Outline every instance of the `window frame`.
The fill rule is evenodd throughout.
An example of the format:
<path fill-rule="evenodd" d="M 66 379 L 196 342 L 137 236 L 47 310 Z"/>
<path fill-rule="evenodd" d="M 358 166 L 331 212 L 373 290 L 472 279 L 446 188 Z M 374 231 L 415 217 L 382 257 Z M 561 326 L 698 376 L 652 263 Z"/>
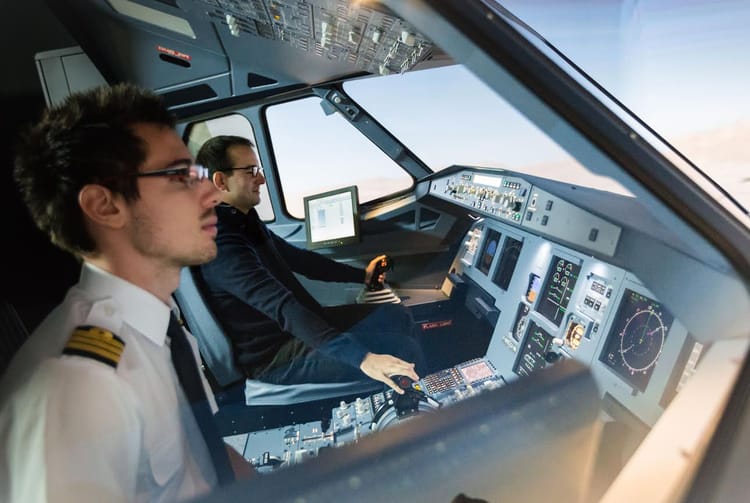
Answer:
<path fill-rule="evenodd" d="M 280 174 L 279 165 L 268 119 L 268 110 L 272 107 L 310 98 L 318 98 L 331 107 L 332 113 L 343 110 L 347 106 L 355 106 L 360 112 L 354 120 L 343 111 L 339 115 L 376 147 L 411 179 L 413 183 L 408 187 L 358 204 L 365 211 L 376 208 L 385 203 L 399 200 L 410 196 L 421 179 L 433 173 L 424 163 L 393 135 L 370 115 L 354 100 L 343 91 L 343 81 L 309 89 L 304 92 L 291 95 L 284 95 L 279 99 L 264 103 L 258 107 L 258 114 L 262 122 L 265 145 L 278 183 L 277 187 L 278 201 L 285 217 L 294 222 L 304 222 L 304 214 L 300 218 L 289 211 L 284 186 Z M 401 154 L 395 157 L 389 153 L 389 147 Z M 342 100 L 343 104 L 336 104 L 337 98 Z M 357 183 L 345 183 L 340 186 L 351 185 Z"/>

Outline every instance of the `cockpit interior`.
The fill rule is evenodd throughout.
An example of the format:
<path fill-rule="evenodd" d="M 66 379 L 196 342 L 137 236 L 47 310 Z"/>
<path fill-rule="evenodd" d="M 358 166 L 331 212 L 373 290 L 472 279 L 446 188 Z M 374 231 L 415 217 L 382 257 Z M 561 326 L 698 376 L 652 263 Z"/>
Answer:
<path fill-rule="evenodd" d="M 748 215 L 645 124 L 499 2 L 434 0 L 50 0 L 49 8 L 77 44 L 38 53 L 34 60 L 49 107 L 73 92 L 104 83 L 133 82 L 160 93 L 178 118 L 178 129 L 193 154 L 213 135 L 236 134 L 253 140 L 265 175 L 258 212 L 272 231 L 288 242 L 345 263 L 361 265 L 382 252 L 390 258 L 385 291 L 369 291 L 360 284 L 331 284 L 300 279 L 323 305 L 392 301 L 408 308 L 416 322 L 430 373 L 405 384 L 403 397 L 375 384 L 368 389 L 284 390 L 249 381 L 241 386 L 244 399 L 220 406 L 219 423 L 226 440 L 261 473 L 200 501 L 309 501 L 410 499 L 416 501 L 546 501 L 685 501 L 700 497 L 707 464 L 716 458 L 716 443 L 742 379 L 750 322 Z M 177 298 L 191 332 L 211 338 L 222 322 L 202 312 L 200 290 L 186 270 Z M 224 350 L 198 339 L 217 395 L 245 379 L 220 361 Z M 346 216 L 335 229 L 327 224 L 340 214 Z"/>

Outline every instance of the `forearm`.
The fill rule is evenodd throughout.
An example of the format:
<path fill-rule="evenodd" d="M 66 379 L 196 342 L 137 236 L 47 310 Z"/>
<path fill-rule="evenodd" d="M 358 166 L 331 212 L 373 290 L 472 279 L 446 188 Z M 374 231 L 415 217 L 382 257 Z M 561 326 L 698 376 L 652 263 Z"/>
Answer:
<path fill-rule="evenodd" d="M 325 281 L 359 283 L 364 281 L 365 270 L 335 261 L 317 253 L 296 247 L 277 236 L 273 235 L 274 243 L 288 265 L 296 272 L 308 278 Z"/>
<path fill-rule="evenodd" d="M 308 346 L 320 350 L 330 356 L 357 368 L 364 357 L 365 350 L 351 337 L 343 334 L 331 325 L 315 311 L 314 300 L 304 292 L 297 295 L 268 271 L 256 251 L 239 243 L 224 242 L 220 247 L 219 259 L 204 266 L 204 276 L 211 289 L 227 292 L 277 323 L 283 331 L 299 339 Z M 305 298 L 310 307 L 299 300 Z"/>

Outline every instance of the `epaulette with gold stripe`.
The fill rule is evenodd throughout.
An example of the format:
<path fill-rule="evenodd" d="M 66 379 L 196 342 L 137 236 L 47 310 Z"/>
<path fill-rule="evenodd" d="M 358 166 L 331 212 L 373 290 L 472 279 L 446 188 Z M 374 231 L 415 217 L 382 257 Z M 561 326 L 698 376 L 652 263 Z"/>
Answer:
<path fill-rule="evenodd" d="M 126 343 L 110 331 L 94 326 L 77 326 L 68 342 L 63 350 L 63 354 L 70 355 L 74 355 L 91 358 L 116 368 L 119 362 Z"/>

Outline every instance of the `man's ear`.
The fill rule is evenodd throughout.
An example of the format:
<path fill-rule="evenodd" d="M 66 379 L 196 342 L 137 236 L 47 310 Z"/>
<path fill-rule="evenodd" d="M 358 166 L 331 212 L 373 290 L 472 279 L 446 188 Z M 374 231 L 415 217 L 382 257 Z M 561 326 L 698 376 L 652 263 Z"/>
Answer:
<path fill-rule="evenodd" d="M 214 184 L 220 191 L 224 192 L 228 192 L 228 187 L 226 182 L 227 178 L 226 173 L 219 171 L 215 171 L 212 176 L 212 180 Z"/>
<path fill-rule="evenodd" d="M 125 222 L 125 209 L 124 198 L 120 195 L 113 194 L 111 190 L 101 185 L 95 184 L 87 184 L 81 188 L 78 194 L 78 202 L 81 209 L 85 216 L 94 223 L 107 227 L 114 228 L 119 228 L 123 226 Z"/>

